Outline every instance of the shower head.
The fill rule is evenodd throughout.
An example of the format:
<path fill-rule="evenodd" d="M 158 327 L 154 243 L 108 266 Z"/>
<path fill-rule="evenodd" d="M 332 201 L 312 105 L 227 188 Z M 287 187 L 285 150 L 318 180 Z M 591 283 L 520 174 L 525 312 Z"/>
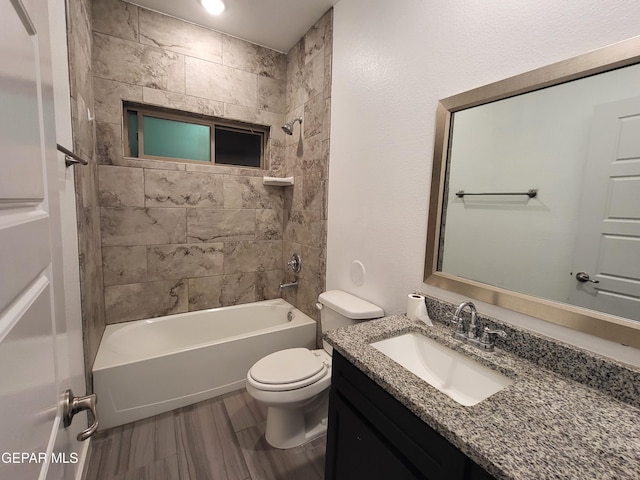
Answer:
<path fill-rule="evenodd" d="M 293 126 L 294 126 L 296 122 L 302 123 L 302 119 L 303 118 L 299 117 L 289 122 L 282 126 L 282 129 L 286 134 L 291 135 L 293 134 Z"/>

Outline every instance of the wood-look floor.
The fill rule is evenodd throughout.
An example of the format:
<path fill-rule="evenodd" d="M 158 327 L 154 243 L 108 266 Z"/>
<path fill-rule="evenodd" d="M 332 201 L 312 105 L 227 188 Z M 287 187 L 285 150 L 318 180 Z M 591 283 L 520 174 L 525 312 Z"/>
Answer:
<path fill-rule="evenodd" d="M 313 480 L 322 480 L 324 476 L 325 447 L 326 437 L 321 437 L 303 446 L 285 450 L 276 449 L 268 445 L 263 437 L 267 410 L 254 401 L 245 391 L 241 390 L 230 394 L 99 433 L 93 441 L 85 480 Z"/>

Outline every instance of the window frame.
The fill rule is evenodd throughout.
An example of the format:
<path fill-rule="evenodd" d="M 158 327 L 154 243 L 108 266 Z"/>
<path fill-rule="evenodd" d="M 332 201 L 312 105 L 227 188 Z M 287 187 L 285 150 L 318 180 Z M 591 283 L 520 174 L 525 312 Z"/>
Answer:
<path fill-rule="evenodd" d="M 134 159 L 164 161 L 202 165 L 242 168 L 247 168 L 255 170 L 265 170 L 269 167 L 266 162 L 269 142 L 270 126 L 255 124 L 199 114 L 190 112 L 170 109 L 148 105 L 128 102 L 123 102 L 123 148 L 125 157 Z M 144 154 L 144 116 L 170 120 L 209 127 L 210 157 L 209 161 L 195 160 Z M 216 163 L 215 136 L 215 131 L 216 127 L 252 135 L 260 136 L 260 163 L 258 167 L 254 166 Z M 129 112 L 136 112 L 138 121 L 138 156 L 131 156 L 131 145 L 129 135 Z"/>

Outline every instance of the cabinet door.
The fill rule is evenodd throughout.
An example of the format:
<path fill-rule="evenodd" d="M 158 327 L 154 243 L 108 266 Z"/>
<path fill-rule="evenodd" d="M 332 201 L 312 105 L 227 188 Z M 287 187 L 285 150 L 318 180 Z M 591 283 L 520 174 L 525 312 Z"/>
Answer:
<path fill-rule="evenodd" d="M 332 442 L 328 442 L 327 463 L 325 475 L 325 480 L 352 480 L 356 479 L 379 480 L 422 480 L 426 477 L 415 474 L 397 454 L 392 446 L 383 439 L 346 403 L 337 395 L 332 393 L 330 404 L 329 421 L 334 427 Z"/>

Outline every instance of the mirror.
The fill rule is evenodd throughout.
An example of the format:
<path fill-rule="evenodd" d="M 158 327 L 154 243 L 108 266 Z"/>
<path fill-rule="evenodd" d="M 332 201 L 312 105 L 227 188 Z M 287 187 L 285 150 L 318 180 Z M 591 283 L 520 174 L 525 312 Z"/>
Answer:
<path fill-rule="evenodd" d="M 426 283 L 640 349 L 640 87 L 640 36 L 581 56 L 441 100 L 438 105 L 425 272 Z"/>

